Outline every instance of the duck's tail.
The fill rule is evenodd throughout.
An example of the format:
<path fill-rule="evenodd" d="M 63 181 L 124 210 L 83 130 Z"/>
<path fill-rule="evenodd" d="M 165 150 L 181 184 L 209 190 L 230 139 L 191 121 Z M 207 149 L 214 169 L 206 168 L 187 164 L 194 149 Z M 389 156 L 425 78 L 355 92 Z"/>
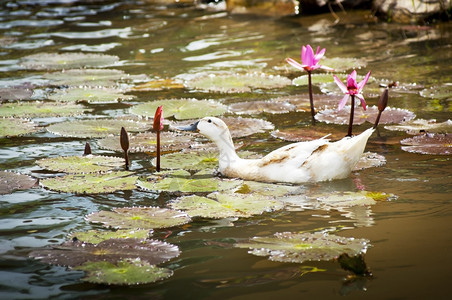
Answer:
<path fill-rule="evenodd" d="M 374 128 L 369 128 L 360 134 L 356 136 L 348 138 L 345 138 L 338 142 L 340 146 L 341 151 L 343 151 L 346 158 L 348 158 L 353 168 L 361 157 L 367 144 L 369 138 L 375 130 Z"/>

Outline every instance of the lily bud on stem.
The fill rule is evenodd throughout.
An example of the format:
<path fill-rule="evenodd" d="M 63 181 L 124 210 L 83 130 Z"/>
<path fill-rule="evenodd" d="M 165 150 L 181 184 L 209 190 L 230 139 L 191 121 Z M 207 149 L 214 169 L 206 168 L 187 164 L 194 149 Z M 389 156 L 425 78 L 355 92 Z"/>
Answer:
<path fill-rule="evenodd" d="M 122 148 L 124 152 L 125 162 L 126 169 L 130 168 L 129 167 L 129 159 L 128 155 L 129 145 L 129 139 L 128 134 L 124 127 L 121 127 L 120 140 L 121 148 Z"/>
<path fill-rule="evenodd" d="M 159 106 L 156 110 L 154 118 L 153 129 L 155 132 L 156 130 L 157 138 L 157 144 L 156 163 L 156 171 L 159 172 L 160 170 L 160 131 L 163 130 L 163 111 L 162 106 Z"/>
<path fill-rule="evenodd" d="M 89 143 L 87 142 L 86 142 L 84 150 L 84 154 L 85 156 L 88 155 L 92 154 L 91 148 Z"/>
<path fill-rule="evenodd" d="M 389 90 L 390 89 L 386 88 L 380 97 L 379 101 L 378 102 L 378 110 L 379 110 L 375 123 L 373 127 L 374 129 L 377 128 L 382 113 L 385 109 L 387 105 L 389 96 Z"/>

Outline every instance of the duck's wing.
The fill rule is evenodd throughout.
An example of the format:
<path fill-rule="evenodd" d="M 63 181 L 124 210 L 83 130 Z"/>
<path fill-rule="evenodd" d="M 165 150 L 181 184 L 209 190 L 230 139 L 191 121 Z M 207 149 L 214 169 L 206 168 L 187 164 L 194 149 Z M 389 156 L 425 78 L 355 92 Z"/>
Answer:
<path fill-rule="evenodd" d="M 323 145 L 328 144 L 328 140 L 324 139 L 318 139 L 318 140 L 302 142 L 295 143 L 284 146 L 273 151 L 268 154 L 260 160 L 260 167 L 265 167 L 270 165 L 281 164 L 293 165 L 295 164 L 299 166 L 302 163 L 317 149 Z"/>

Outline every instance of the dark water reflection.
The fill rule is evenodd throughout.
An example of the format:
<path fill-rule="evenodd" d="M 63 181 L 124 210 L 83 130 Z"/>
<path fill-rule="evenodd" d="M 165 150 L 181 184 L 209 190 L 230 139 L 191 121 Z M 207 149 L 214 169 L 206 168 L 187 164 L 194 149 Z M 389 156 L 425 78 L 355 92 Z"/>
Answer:
<path fill-rule="evenodd" d="M 181 246 L 182 256 L 166 264 L 176 272 L 170 279 L 155 284 L 128 288 L 106 287 L 80 283 L 81 273 L 28 260 L 27 253 L 34 248 L 64 241 L 69 232 L 93 228 L 82 219 L 93 211 L 133 205 L 164 205 L 171 196 L 136 191 L 97 196 L 77 196 L 52 192 L 39 188 L 0 196 L 0 298 L 7 299 L 137 298 L 142 299 L 263 299 L 307 297 L 325 299 L 345 296 L 353 298 L 365 296 L 370 299 L 445 299 L 449 296 L 452 238 L 452 168 L 450 157 L 403 153 L 398 142 L 405 134 L 385 130 L 382 126 L 379 137 L 372 137 L 366 149 L 385 155 L 387 162 L 386 166 L 356 172 L 348 179 L 327 183 L 304 185 L 307 192 L 355 191 L 357 181 L 369 191 L 380 191 L 397 195 L 397 200 L 378 203 L 369 208 L 357 207 L 343 211 L 318 209 L 307 206 L 299 210 L 279 212 L 243 220 L 195 221 L 188 229 L 162 230 L 154 235 Z M 201 10 L 190 6 L 154 4 L 143 1 L 1 1 L 0 22 L 0 87 L 11 87 L 26 84 L 45 85 L 40 72 L 24 70 L 19 64 L 20 58 L 33 53 L 74 51 L 104 53 L 121 57 L 117 67 L 131 74 L 146 74 L 152 78 L 188 78 L 203 72 L 234 72 L 261 71 L 293 77 L 298 75 L 283 62 L 287 56 L 297 57 L 302 44 L 320 45 L 327 48 L 326 57 L 349 57 L 365 59 L 367 66 L 357 72 L 365 74 L 369 68 L 376 78 L 399 82 L 416 87 L 395 93 L 389 105 L 414 111 L 418 118 L 435 119 L 441 122 L 451 118 L 451 95 L 444 98 L 423 98 L 419 93 L 423 88 L 451 85 L 451 23 L 421 27 L 378 23 L 366 12 L 350 12 L 334 27 L 331 15 L 276 20 L 246 16 L 231 16 L 221 11 Z M 365 258 L 375 278 L 344 281 L 347 274 L 336 262 L 312 262 L 298 265 L 273 262 L 247 254 L 245 250 L 231 247 L 235 241 L 255 236 L 271 235 L 276 232 L 316 230 L 320 228 L 341 229 L 340 235 L 369 239 L 372 245 Z M 43 178 L 50 175 L 39 171 L 34 161 L 47 156 L 81 154 L 85 140 L 56 137 L 49 133 L 40 132 L 30 136 L 0 140 L 0 169 L 13 170 Z M 134 103 L 174 97 L 215 98 L 227 104 L 243 100 L 261 100 L 307 90 L 303 88 L 290 88 L 233 95 L 199 93 L 181 89 L 156 92 L 136 92 Z M 310 125 L 308 113 L 290 113 L 281 115 L 259 115 L 275 124 L 276 129 Z M 249 149 L 267 152 L 283 144 L 266 133 L 245 139 Z M 91 116 L 117 116 L 127 113 L 127 104 L 97 105 Z M 133 168 L 146 173 L 149 169 L 149 155 L 135 155 Z M 37 89 L 32 99 L 46 100 L 46 91 Z M 370 104 L 376 104 L 378 93 L 370 92 L 365 96 Z M 64 119 L 35 119 L 44 126 Z M 95 153 L 112 153 L 97 148 L 92 142 Z"/>

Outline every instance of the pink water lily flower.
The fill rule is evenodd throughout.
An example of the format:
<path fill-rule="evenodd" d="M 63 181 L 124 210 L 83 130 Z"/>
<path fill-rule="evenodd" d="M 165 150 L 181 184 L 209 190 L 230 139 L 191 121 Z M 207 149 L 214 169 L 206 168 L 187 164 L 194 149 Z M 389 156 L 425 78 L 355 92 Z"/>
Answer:
<path fill-rule="evenodd" d="M 289 64 L 298 69 L 307 71 L 309 72 L 316 69 L 323 69 L 329 71 L 333 71 L 334 69 L 324 66 L 319 64 L 320 59 L 324 56 L 326 50 L 324 47 L 321 51 L 319 46 L 315 54 L 311 46 L 307 45 L 308 46 L 302 46 L 301 53 L 301 64 L 293 59 L 288 57 L 286 60 Z"/>
<path fill-rule="evenodd" d="M 361 102 L 363 109 L 366 110 L 366 103 L 364 98 L 361 92 L 363 88 L 367 82 L 370 76 L 371 71 L 369 71 L 365 77 L 361 82 L 357 83 L 356 80 L 357 73 L 354 69 L 351 74 L 347 76 L 347 86 L 345 86 L 339 78 L 335 75 L 333 75 L 334 81 L 345 95 L 341 100 L 339 104 L 338 109 L 339 110 L 343 109 L 350 95 L 351 96 L 355 96 L 359 98 Z"/>

